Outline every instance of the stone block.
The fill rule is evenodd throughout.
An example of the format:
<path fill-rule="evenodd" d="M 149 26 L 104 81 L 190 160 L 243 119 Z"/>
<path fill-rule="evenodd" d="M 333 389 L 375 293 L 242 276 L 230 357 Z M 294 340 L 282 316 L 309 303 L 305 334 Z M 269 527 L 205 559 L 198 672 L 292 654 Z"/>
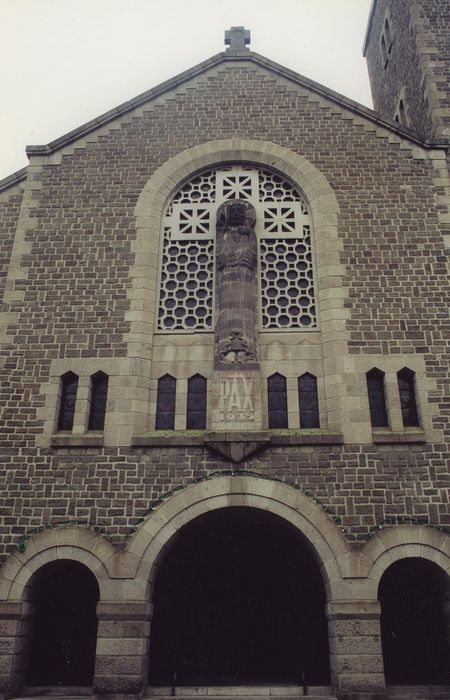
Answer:
<path fill-rule="evenodd" d="M 146 648 L 146 640 L 141 638 L 124 638 L 126 639 L 103 638 L 99 637 L 97 640 L 97 655 L 116 656 L 129 656 L 144 655 Z"/>

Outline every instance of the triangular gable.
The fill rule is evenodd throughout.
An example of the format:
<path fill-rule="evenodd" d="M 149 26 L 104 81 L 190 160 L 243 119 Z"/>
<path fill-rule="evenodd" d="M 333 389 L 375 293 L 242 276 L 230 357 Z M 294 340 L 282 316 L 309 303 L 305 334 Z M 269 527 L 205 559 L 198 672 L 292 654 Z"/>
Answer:
<path fill-rule="evenodd" d="M 172 91 L 193 79 L 222 64 L 246 61 L 274 73 L 290 82 L 294 85 L 316 94 L 338 105 L 341 109 L 364 118 L 395 133 L 419 145 L 432 145 L 423 142 L 418 136 L 398 124 L 383 117 L 376 112 L 358 103 L 257 53 L 247 50 L 241 52 L 231 51 L 221 52 L 189 69 L 88 122 L 46 145 L 36 145 L 28 146 L 26 151 L 29 156 L 38 155 L 49 155 L 61 148 L 126 114 L 135 109 Z"/>
<path fill-rule="evenodd" d="M 136 109 L 167 94 L 196 78 L 204 75 L 211 70 L 227 64 L 245 61 L 272 73 L 296 86 L 330 102 L 335 104 L 341 110 L 372 123 L 377 127 L 381 127 L 403 139 L 423 147 L 438 147 L 448 143 L 441 140 L 430 142 L 424 141 L 416 134 L 359 103 L 340 94 L 255 52 L 246 49 L 241 51 L 228 51 L 221 52 L 206 60 L 109 111 L 71 131 L 48 144 L 27 146 L 26 150 L 27 156 L 48 156 L 124 116 Z M 7 189 L 13 182 L 26 178 L 26 168 L 0 181 L 0 190 Z"/>

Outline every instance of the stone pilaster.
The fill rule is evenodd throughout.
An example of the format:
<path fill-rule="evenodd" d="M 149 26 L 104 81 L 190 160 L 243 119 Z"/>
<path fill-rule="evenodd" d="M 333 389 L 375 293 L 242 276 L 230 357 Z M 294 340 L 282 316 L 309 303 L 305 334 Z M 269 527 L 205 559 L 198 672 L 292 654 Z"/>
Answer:
<path fill-rule="evenodd" d="M 98 625 L 96 663 L 93 690 L 93 698 L 99 698 L 106 695 L 118 698 L 122 696 L 140 698 L 147 684 L 149 641 L 151 610 L 151 604 L 133 602 L 104 602 L 97 605 Z"/>
<path fill-rule="evenodd" d="M 329 633 L 331 674 L 334 690 L 339 700 L 380 700 L 386 697 L 381 641 L 380 620 L 380 606 L 378 601 L 336 601 L 327 605 Z"/>
<path fill-rule="evenodd" d="M 0 699 L 7 698 L 16 694 L 24 684 L 29 657 L 32 618 L 28 610 L 28 603 L 1 601 L 0 606 Z"/>

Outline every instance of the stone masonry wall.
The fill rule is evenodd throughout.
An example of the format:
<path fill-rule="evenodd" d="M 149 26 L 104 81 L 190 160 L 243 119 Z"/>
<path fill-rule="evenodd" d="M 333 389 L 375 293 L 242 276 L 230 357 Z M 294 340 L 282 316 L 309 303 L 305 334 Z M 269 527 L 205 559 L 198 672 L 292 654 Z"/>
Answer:
<path fill-rule="evenodd" d="M 1 243 L 0 248 L 0 299 L 3 299 L 3 295 L 8 267 L 12 250 L 14 239 L 22 198 L 22 193 L 17 186 L 10 189 L 4 192 L 0 199 L 0 239 Z"/>
<path fill-rule="evenodd" d="M 41 453 L 27 463 L 13 455 L 8 455 L 0 502 L 1 513 L 5 513 L 0 536 L 2 559 L 16 547 L 20 537 L 29 535 L 42 526 L 55 526 L 69 523 L 88 524 L 108 537 L 118 546 L 125 543 L 158 499 L 169 495 L 172 490 L 220 472 L 231 473 L 230 462 L 200 447 L 146 448 L 66 450 Z M 279 479 L 300 489 L 312 498 L 334 518 L 350 542 L 363 541 L 383 527 L 399 523 L 421 522 L 449 528 L 450 524 L 448 506 L 442 496 L 448 488 L 448 473 L 444 459 L 435 453 L 433 446 L 385 447 L 346 445 L 345 447 L 273 448 L 234 468 L 236 474 L 247 471 L 269 478 Z"/>
<path fill-rule="evenodd" d="M 434 168 L 425 151 L 411 148 L 385 132 L 263 70 L 238 63 L 218 69 L 195 81 L 184 91 L 128 117 L 119 127 L 66 151 L 60 164 L 44 165 L 30 214 L 32 225 L 25 236 L 32 249 L 22 260 L 27 276 L 23 301 L 12 301 L 9 310 L 19 314 L 17 323 L 9 324 L 2 383 L 6 397 L 2 415 L 7 427 L 1 434 L 0 509 L 5 514 L 0 529 L 1 557 L 16 547 L 19 537 L 41 526 L 69 521 L 88 522 L 120 543 L 145 514 L 151 502 L 176 486 L 230 467 L 229 463 L 203 452 L 203 447 L 144 449 L 123 448 L 35 449 L 35 438 L 43 429 L 36 413 L 44 401 L 40 385 L 48 381 L 51 361 L 64 358 L 115 358 L 125 357 L 128 272 L 135 259 L 129 247 L 135 236 L 134 205 L 151 174 L 170 157 L 195 144 L 236 135 L 276 142 L 306 157 L 326 176 L 337 197 L 341 211 L 339 231 L 344 243 L 342 258 L 348 269 L 348 339 L 352 353 L 422 353 L 429 376 L 435 380 L 437 389 L 428 399 L 439 404 L 442 413 L 434 418 L 434 428 L 442 430 L 449 399 L 445 398 L 444 293 L 443 241 L 435 208 Z M 274 448 L 241 467 L 298 485 L 339 518 L 350 540 L 365 538 L 388 518 L 416 518 L 442 526 L 450 525 L 445 498 L 449 488 L 445 447 L 441 443 L 423 445 Z"/>
<path fill-rule="evenodd" d="M 448 37 L 450 22 L 450 2 L 446 0 L 434 0 L 430 2 L 426 0 L 422 5 L 422 14 L 426 19 L 426 31 L 433 36 L 436 49 L 436 53 L 429 57 L 433 63 L 434 78 L 438 94 L 435 95 L 435 115 L 439 122 L 439 135 L 450 138 L 450 100 L 448 89 L 450 82 L 450 50 Z"/>
<path fill-rule="evenodd" d="M 394 3 L 387 0 L 377 0 L 371 26 L 370 38 L 366 54 L 370 81 L 375 110 L 393 121 L 400 91 L 404 87 L 411 123 L 409 127 L 423 138 L 430 138 L 433 130 L 430 114 L 430 106 L 425 96 L 425 89 L 421 80 L 420 67 L 420 59 L 417 48 L 415 28 L 410 21 L 411 3 L 407 0 L 398 0 Z M 387 10 L 389 10 L 389 18 L 393 40 L 392 49 L 386 69 L 380 43 Z"/>
<path fill-rule="evenodd" d="M 430 0 L 415 2 L 408 0 L 377 0 L 372 20 L 370 35 L 366 54 L 375 109 L 387 117 L 393 119 L 402 87 L 404 87 L 411 129 L 420 134 L 422 138 L 450 137 L 450 105 L 448 91 L 450 76 L 450 52 L 448 42 L 448 29 L 450 22 L 450 2 L 446 0 Z M 380 44 L 386 12 L 390 24 L 392 39 L 392 50 L 385 68 Z"/>

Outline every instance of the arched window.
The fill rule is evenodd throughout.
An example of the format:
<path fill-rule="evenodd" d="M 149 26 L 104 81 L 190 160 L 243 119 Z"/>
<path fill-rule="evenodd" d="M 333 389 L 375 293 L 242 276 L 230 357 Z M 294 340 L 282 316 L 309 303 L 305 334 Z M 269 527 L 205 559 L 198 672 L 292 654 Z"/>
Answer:
<path fill-rule="evenodd" d="M 415 373 L 411 370 L 407 368 L 404 368 L 397 373 L 398 385 L 403 423 L 404 427 L 415 427 L 419 426 L 419 420 L 415 392 Z"/>
<path fill-rule="evenodd" d="M 286 378 L 278 373 L 276 373 L 268 378 L 268 425 L 270 429 L 277 429 L 288 428 L 287 392 L 286 383 Z"/>
<path fill-rule="evenodd" d="M 70 371 L 61 376 L 60 383 L 60 388 L 61 394 L 57 428 L 60 431 L 68 431 L 72 430 L 73 426 L 75 410 L 76 398 L 78 383 L 78 376 Z"/>
<path fill-rule="evenodd" d="M 366 375 L 370 413 L 371 423 L 373 427 L 388 427 L 388 419 L 387 415 L 384 385 L 384 372 L 376 368 L 372 368 Z"/>
<path fill-rule="evenodd" d="M 108 376 L 101 371 L 100 371 L 91 376 L 91 390 L 90 407 L 88 427 L 89 430 L 103 430 L 105 418 L 108 383 Z"/>
<path fill-rule="evenodd" d="M 156 430 L 173 430 L 175 425 L 175 412 L 176 390 L 176 379 L 170 375 L 167 374 L 158 379 L 157 401 L 156 420 Z"/>
<path fill-rule="evenodd" d="M 187 422 L 186 426 L 188 430 L 193 429 L 201 430 L 206 428 L 207 387 L 207 380 L 202 375 L 196 374 L 188 379 L 187 408 Z"/>
<path fill-rule="evenodd" d="M 225 167 L 198 173 L 175 193 L 166 211 L 163 224 L 164 232 L 158 319 L 158 332 L 171 331 L 205 332 L 213 329 L 214 249 L 217 209 L 225 202 L 236 199 L 247 201 L 255 208 L 256 216 L 255 232 L 259 241 L 260 315 L 261 330 L 309 330 L 317 328 L 311 228 L 311 220 L 307 206 L 300 192 L 280 175 L 265 169 L 239 165 L 230 165 Z"/>
<path fill-rule="evenodd" d="M 298 378 L 298 390 L 299 406 L 300 428 L 320 428 L 320 423 L 318 403 L 317 382 L 316 377 L 309 373 L 306 373 Z"/>

